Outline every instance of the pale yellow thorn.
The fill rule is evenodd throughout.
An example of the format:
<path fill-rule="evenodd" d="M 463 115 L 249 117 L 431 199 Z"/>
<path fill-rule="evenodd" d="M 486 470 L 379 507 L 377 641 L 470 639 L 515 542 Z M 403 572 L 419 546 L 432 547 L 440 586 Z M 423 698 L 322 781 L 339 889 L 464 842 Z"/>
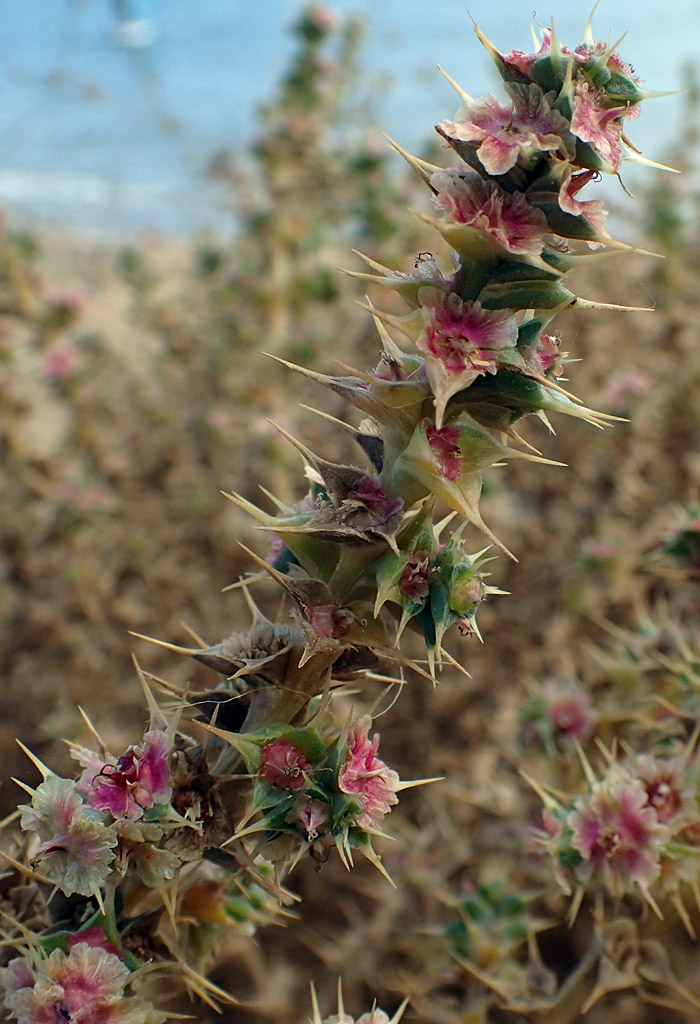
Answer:
<path fill-rule="evenodd" d="M 451 665 L 468 678 L 472 678 L 471 674 L 452 655 L 445 649 L 443 649 L 443 654 L 446 659 Z"/>
<path fill-rule="evenodd" d="M 18 808 L 16 809 L 0 821 L 0 832 L 7 826 L 15 822 L 19 818 L 21 813 Z"/>
<path fill-rule="evenodd" d="M 310 983 L 312 1007 L 312 1016 L 310 1024 L 322 1024 L 322 1020 L 316 992 L 314 985 Z"/>
<path fill-rule="evenodd" d="M 386 134 L 382 132 L 392 148 L 402 157 L 423 181 L 434 191 L 435 191 L 430 184 L 432 173 L 427 170 L 425 166 L 425 161 L 422 161 L 410 154 L 400 146 Z M 434 171 L 441 170 L 436 165 Z"/>
<path fill-rule="evenodd" d="M 33 881 L 50 886 L 54 884 L 52 880 L 18 861 L 9 855 L 7 852 L 0 850 L 0 856 L 10 865 L 27 878 Z"/>
<path fill-rule="evenodd" d="M 646 157 L 630 143 L 630 141 L 625 136 L 622 140 L 623 158 L 631 162 L 653 169 L 661 170 L 676 174 L 681 173 L 678 169 L 672 167 L 652 160 Z M 659 254 L 650 254 L 653 255 L 661 255 Z"/>
<path fill-rule="evenodd" d="M 474 102 L 473 99 L 438 63 L 437 67 L 439 71 L 465 104 L 470 104 Z"/>
<path fill-rule="evenodd" d="M 578 915 L 585 893 L 585 888 L 582 886 L 578 886 L 574 894 L 569 912 L 567 921 L 569 928 L 572 928 Z"/>
<path fill-rule="evenodd" d="M 596 0 L 596 1 L 590 14 L 585 27 L 583 41 L 586 46 L 593 47 L 595 43 L 593 32 L 593 20 L 597 9 L 599 5 L 600 0 Z"/>
<path fill-rule="evenodd" d="M 587 781 L 590 786 L 592 786 L 596 784 L 598 780 L 589 762 L 577 737 L 574 737 L 573 740 L 576 751 Z"/>
<path fill-rule="evenodd" d="M 686 908 L 680 896 L 680 894 L 677 890 L 670 896 L 670 902 L 678 914 L 690 938 L 695 941 L 697 936 Z"/>
<path fill-rule="evenodd" d="M 140 666 L 136 657 L 132 653 L 132 658 L 146 702 L 149 711 L 150 719 L 150 728 L 158 727 L 163 731 L 168 731 L 168 722 L 153 694 L 146 678 Z M 174 740 L 175 725 L 179 720 L 182 708 L 184 705 L 184 697 L 182 697 L 183 704 L 179 713 L 175 715 L 173 726 L 170 730 L 170 741 Z"/>
<path fill-rule="evenodd" d="M 401 780 L 397 786 L 397 791 L 400 792 L 405 789 L 416 788 L 425 785 L 437 782 L 444 781 L 446 777 L 435 777 L 416 780 Z"/>
<path fill-rule="evenodd" d="M 17 738 L 16 742 L 42 775 L 44 780 L 55 775 L 39 758 L 35 755 Z"/>
<path fill-rule="evenodd" d="M 382 863 L 381 859 L 377 853 L 370 847 L 367 849 L 363 849 L 361 852 L 389 883 L 395 890 L 397 887 L 395 883 Z"/>

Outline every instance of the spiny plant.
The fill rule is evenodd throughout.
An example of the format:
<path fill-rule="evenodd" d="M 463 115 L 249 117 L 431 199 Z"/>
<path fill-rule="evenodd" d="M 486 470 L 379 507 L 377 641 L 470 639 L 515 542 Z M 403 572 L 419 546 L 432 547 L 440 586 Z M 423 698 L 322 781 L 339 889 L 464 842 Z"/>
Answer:
<path fill-rule="evenodd" d="M 430 189 L 435 212 L 420 215 L 452 249 L 451 267 L 442 269 L 433 253 L 420 253 L 408 270 L 391 270 L 366 257 L 370 270 L 350 275 L 395 290 L 409 308 L 404 316 L 367 306 L 377 325 L 383 352 L 373 371 L 341 367 L 336 375 L 294 368 L 347 400 L 362 417 L 357 425 L 334 421 L 355 440 L 366 462 L 361 466 L 332 462 L 278 428 L 305 460 L 308 494 L 295 505 L 270 497 L 272 511 L 262 510 L 238 494 L 227 495 L 272 537 L 267 559 L 249 552 L 257 571 L 241 582 L 253 623 L 216 644 L 187 647 L 153 641 L 209 666 L 220 678 L 209 692 L 181 692 L 139 670 L 151 718 L 142 740 L 115 756 L 89 721 L 95 748 L 70 745 L 82 770 L 77 779 L 60 778 L 28 751 L 43 779 L 17 813 L 21 830 L 8 838 L 3 896 L 9 942 L 20 952 L 2 972 L 6 1012 L 22 1024 L 51 1020 L 148 1024 L 168 1018 L 157 979 L 170 973 L 210 1005 L 234 998 L 204 976 L 231 925 L 252 931 L 295 902 L 285 883 L 290 870 L 306 855 L 321 862 L 335 852 L 348 869 L 359 853 L 387 874 L 374 845 L 402 789 L 434 780 L 403 781 L 380 757 L 372 719 L 382 697 L 358 715 L 349 699 L 363 681 L 398 687 L 409 671 L 431 680 L 446 665 L 464 669 L 444 645 L 450 629 L 478 635 L 477 614 L 482 600 L 499 591 L 486 582 L 487 549 L 471 552 L 464 535 L 469 523 L 506 551 L 482 518 L 479 503 L 484 471 L 509 459 L 548 462 L 516 429 L 523 418 L 560 412 L 602 427 L 612 417 L 587 408 L 561 385 L 565 355 L 550 323 L 571 308 L 617 308 L 575 295 L 565 277 L 574 268 L 634 249 L 609 237 L 602 202 L 578 198 L 582 188 L 602 172 L 619 175 L 622 158 L 642 159 L 624 131 L 647 93 L 613 46 L 595 41 L 590 20 L 582 43 L 573 50 L 560 46 L 553 28 L 544 31 L 538 52 L 500 52 L 477 30 L 503 81 L 509 102 L 474 100 L 447 76 L 463 103 L 455 119 L 441 122 L 436 130 L 459 161 L 445 170 L 396 148 Z M 287 613 L 271 620 L 255 604 L 250 588 L 268 577 L 283 591 Z M 425 654 L 410 656 L 399 644 L 406 629 L 419 637 Z M 482 890 L 489 914 L 501 913 L 498 893 Z M 569 816 L 559 830 L 566 837 L 584 827 Z M 157 688 L 176 698 L 165 710 L 152 695 Z M 484 910 L 474 899 L 465 908 L 465 922 Z M 409 338 L 411 351 L 400 347 L 390 330 Z"/>

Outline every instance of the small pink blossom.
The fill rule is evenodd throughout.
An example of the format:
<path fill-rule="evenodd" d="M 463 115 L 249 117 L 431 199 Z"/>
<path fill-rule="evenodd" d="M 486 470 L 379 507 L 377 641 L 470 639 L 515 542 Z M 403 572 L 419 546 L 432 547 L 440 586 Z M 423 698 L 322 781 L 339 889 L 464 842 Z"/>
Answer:
<path fill-rule="evenodd" d="M 486 233 L 505 251 L 521 255 L 539 255 L 544 246 L 548 228 L 544 212 L 531 206 L 520 192 L 506 193 L 494 180 L 485 180 L 475 171 L 465 165 L 460 166 L 436 172 L 431 176 L 431 185 L 436 191 L 434 202 L 439 209 L 445 210 L 456 223 L 475 228 Z"/>
<path fill-rule="evenodd" d="M 504 106 L 493 96 L 467 104 L 465 116 L 458 121 L 444 121 L 438 126 L 446 136 L 452 139 L 478 144 L 477 155 L 487 174 L 498 175 L 506 173 L 518 162 L 527 166 L 543 152 L 561 150 L 563 155 L 567 152 L 563 136 L 570 135 L 568 121 L 556 110 L 549 106 L 541 89 L 535 84 L 528 85 L 510 85 L 508 89 L 514 104 L 512 108 Z"/>
<path fill-rule="evenodd" d="M 688 767 L 683 758 L 656 758 L 649 755 L 640 755 L 626 763 L 627 770 L 640 781 L 646 792 L 648 805 L 654 809 L 659 822 L 665 825 L 673 826 L 674 830 L 692 823 L 697 823 L 699 818 L 698 806 L 694 794 L 694 780 L 686 778 Z"/>
<path fill-rule="evenodd" d="M 306 13 L 308 18 L 320 29 L 326 32 L 330 31 L 335 27 L 337 19 L 336 13 L 329 8 L 316 4 L 309 8 Z"/>
<path fill-rule="evenodd" d="M 574 216 L 583 216 L 590 226 L 602 240 L 609 237 L 604 224 L 608 214 L 603 200 L 580 200 L 576 198 L 577 194 L 591 179 L 596 177 L 597 172 L 590 168 L 574 175 L 570 165 L 567 165 L 564 171 L 558 197 L 559 206 L 564 212 Z"/>
<path fill-rule="evenodd" d="M 549 29 L 543 29 L 543 40 L 539 50 L 534 53 L 527 53 L 523 51 L 515 50 L 510 50 L 508 53 L 501 55 L 506 65 L 529 77 L 531 68 L 533 63 L 542 56 L 546 56 L 549 52 L 551 43 Z"/>
<path fill-rule="evenodd" d="M 549 681 L 543 685 L 543 692 L 549 717 L 556 731 L 560 736 L 572 739 L 585 740 L 592 734 L 596 721 L 596 716 L 586 692 L 578 686 L 563 686 Z"/>
<path fill-rule="evenodd" d="M 82 942 L 91 947 L 98 947 L 119 957 L 120 951 L 114 944 L 110 942 L 106 934 L 102 928 L 97 926 L 69 936 L 67 943 L 68 953 L 72 950 L 74 946 Z"/>
<path fill-rule="evenodd" d="M 605 391 L 605 399 L 607 406 L 615 412 L 624 412 L 629 410 L 630 404 L 634 399 L 648 393 L 653 383 L 653 378 L 645 372 L 638 370 L 622 371 L 613 375 L 607 383 Z"/>
<path fill-rule="evenodd" d="M 398 587 L 402 595 L 415 604 L 423 602 L 428 597 L 431 572 L 428 552 L 413 552 L 409 557 L 398 581 Z"/>
<path fill-rule="evenodd" d="M 311 765 L 304 756 L 301 750 L 286 739 L 279 739 L 266 744 L 261 750 L 262 762 L 260 773 L 262 779 L 269 784 L 282 789 L 295 790 L 303 789 L 306 781 L 305 774 L 311 769 Z"/>
<path fill-rule="evenodd" d="M 116 762 L 103 762 L 90 752 L 80 752 L 77 758 L 88 765 L 78 784 L 78 789 L 85 795 L 88 806 L 97 810 L 109 812 L 114 819 L 125 818 L 135 820 L 143 816 L 144 811 L 158 804 L 169 803 L 171 795 L 169 760 L 172 744 L 164 732 L 155 730 L 145 734 L 142 745 L 130 747 Z"/>
<path fill-rule="evenodd" d="M 536 345 L 527 350 L 526 358 L 531 368 L 539 375 L 543 375 L 550 370 L 557 374 L 560 370 L 562 355 L 559 348 L 559 340 L 553 336 L 542 334 L 538 339 Z"/>
<path fill-rule="evenodd" d="M 432 425 L 428 425 L 426 429 L 426 437 L 431 450 L 431 454 L 441 473 L 447 480 L 454 481 L 461 475 L 462 452 L 459 446 L 461 432 L 458 426 L 443 427 L 439 429 Z"/>
<path fill-rule="evenodd" d="M 464 301 L 453 293 L 431 292 L 424 296 L 423 314 L 424 326 L 416 340 L 417 347 L 426 356 L 426 371 L 436 402 L 439 424 L 447 403 L 454 394 L 466 388 L 482 375 L 497 373 L 501 352 L 516 346 L 518 331 L 515 319 L 510 311 L 486 311 L 479 302 Z"/>
<path fill-rule="evenodd" d="M 330 818 L 328 806 L 321 801 L 304 796 L 302 796 L 299 804 L 295 810 L 295 819 L 302 827 L 309 843 L 313 843 L 319 836 L 329 822 Z"/>
<path fill-rule="evenodd" d="M 58 1024 L 65 1022 L 76 1024 L 154 1024 L 165 1019 L 165 1015 L 155 1013 L 152 1006 L 136 997 L 130 997 L 124 992 L 132 975 L 119 957 L 101 947 L 80 942 L 72 946 L 68 954 L 57 948 L 46 958 L 37 958 L 34 963 L 27 958 L 12 962 L 2 973 L 2 982 L 6 991 L 4 1006 L 19 1024 Z M 17 984 L 21 978 L 26 984 Z"/>
<path fill-rule="evenodd" d="M 622 126 L 619 118 L 627 112 L 627 107 L 614 107 L 610 108 L 605 106 L 605 93 L 591 86 L 585 78 L 579 78 L 576 82 L 574 98 L 574 105 L 571 126 L 572 133 L 593 148 L 601 158 L 611 166 L 614 171 L 619 171 L 622 156 L 621 145 Z"/>
<path fill-rule="evenodd" d="M 338 773 L 338 784 L 341 792 L 359 797 L 365 810 L 359 821 L 360 826 L 377 826 L 384 816 L 398 800 L 396 794 L 399 784 L 399 775 L 376 756 L 379 742 L 379 734 L 375 734 L 372 741 L 369 740 L 369 731 L 372 723 L 371 716 L 365 715 L 349 730 L 346 758 Z"/>
<path fill-rule="evenodd" d="M 42 841 L 32 860 L 33 865 L 58 885 L 66 896 L 76 893 L 88 896 L 97 891 L 108 875 L 115 855 L 112 849 L 118 844 L 113 825 L 108 827 L 85 809 L 74 782 L 54 776 L 50 776 L 35 790 L 31 805 L 21 805 L 21 829 L 35 832 Z"/>
<path fill-rule="evenodd" d="M 45 375 L 54 380 L 65 380 L 74 374 L 79 362 L 78 353 L 73 346 L 65 344 L 56 344 L 47 349 L 43 354 L 42 363 L 42 369 Z"/>
<path fill-rule="evenodd" d="M 596 41 L 592 47 L 586 44 L 581 44 L 577 46 L 574 52 L 575 58 L 580 62 L 585 63 L 598 57 L 608 49 L 608 44 L 602 41 Z M 609 55 L 605 65 L 610 71 L 622 74 L 630 78 L 636 83 L 640 83 L 642 80 L 634 76 L 634 70 L 631 64 L 625 61 L 615 52 Z M 568 49 L 563 51 L 568 53 Z"/>
<path fill-rule="evenodd" d="M 355 616 L 350 608 L 330 604 L 328 605 L 318 605 L 310 609 L 307 614 L 308 621 L 318 636 L 336 640 L 343 640 L 355 620 Z"/>
<path fill-rule="evenodd" d="M 378 477 L 366 476 L 360 480 L 354 488 L 349 491 L 339 510 L 339 517 L 342 523 L 358 531 L 367 531 L 388 525 L 397 518 L 404 504 L 403 498 L 389 500 Z"/>
<path fill-rule="evenodd" d="M 569 814 L 568 823 L 572 831 L 572 845 L 582 857 L 582 863 L 575 869 L 582 881 L 598 877 L 615 896 L 632 891 L 635 885 L 647 889 L 659 876 L 663 843 L 670 837 L 668 830 L 659 823 L 656 812 L 648 803 L 648 793 L 641 782 L 616 767 L 608 777 L 594 784 L 589 794 L 576 800 L 573 811 Z"/>

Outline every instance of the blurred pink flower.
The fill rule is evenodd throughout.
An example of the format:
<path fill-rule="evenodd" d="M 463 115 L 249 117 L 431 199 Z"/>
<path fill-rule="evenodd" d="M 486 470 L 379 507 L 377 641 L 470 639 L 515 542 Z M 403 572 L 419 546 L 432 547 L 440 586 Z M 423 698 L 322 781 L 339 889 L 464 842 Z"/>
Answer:
<path fill-rule="evenodd" d="M 614 765 L 608 776 L 593 785 L 590 793 L 576 800 L 573 811 L 569 814 L 568 823 L 572 831 L 572 845 L 583 858 L 575 871 L 582 881 L 597 879 L 603 882 L 613 895 L 621 895 L 632 891 L 636 885 L 646 890 L 659 876 L 662 846 L 670 837 L 669 830 L 659 823 L 656 812 L 648 803 L 648 793 L 641 782 Z"/>
<path fill-rule="evenodd" d="M 368 736 L 372 721 L 371 716 L 365 715 L 350 729 L 348 736 L 348 748 L 345 761 L 339 771 L 338 784 L 341 791 L 349 795 L 359 796 L 365 810 L 359 821 L 360 826 L 377 826 L 384 816 L 398 800 L 396 794 L 399 784 L 399 775 L 376 756 L 379 742 L 379 734 L 375 734 L 371 743 Z"/>
<path fill-rule="evenodd" d="M 630 773 L 641 782 L 646 792 L 648 805 L 655 810 L 658 821 L 675 829 L 698 823 L 700 814 L 695 796 L 695 779 L 687 777 L 688 767 L 685 758 L 656 758 L 649 755 L 640 755 L 627 762 L 625 766 Z"/>
<path fill-rule="evenodd" d="M 78 353 L 72 345 L 64 344 L 50 346 L 43 354 L 42 363 L 42 371 L 48 378 L 56 380 L 63 380 L 72 376 L 78 366 L 79 360 Z"/>
<path fill-rule="evenodd" d="M 543 692 L 549 717 L 557 733 L 564 737 L 585 740 L 592 734 L 595 725 L 596 716 L 586 692 L 578 686 L 565 686 L 551 681 L 544 684 Z"/>

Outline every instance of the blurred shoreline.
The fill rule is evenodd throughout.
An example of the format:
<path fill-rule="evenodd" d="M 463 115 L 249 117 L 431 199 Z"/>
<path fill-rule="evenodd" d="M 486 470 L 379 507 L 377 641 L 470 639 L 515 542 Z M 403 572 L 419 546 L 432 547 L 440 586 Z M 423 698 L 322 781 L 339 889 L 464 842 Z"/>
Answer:
<path fill-rule="evenodd" d="M 210 0 L 195 13 L 184 0 L 146 4 L 154 30 L 152 44 L 135 47 L 119 45 L 113 8 L 104 0 L 36 0 L 30 8 L 0 2 L 0 62 L 4 107 L 0 120 L 0 204 L 12 217 L 40 229 L 43 222 L 125 236 L 144 228 L 179 236 L 212 229 L 226 237 L 236 232 L 233 191 L 206 176 L 215 153 L 245 154 L 259 125 L 259 104 L 272 101 L 293 47 L 289 29 L 300 9 L 301 0 L 265 0 L 242 11 L 227 0 Z M 348 137 L 380 124 L 403 146 L 414 151 L 430 138 L 432 124 L 455 111 L 456 98 L 435 67 L 437 59 L 468 91 L 476 80 L 494 83 L 490 59 L 475 40 L 463 0 L 437 0 L 433 9 L 406 0 L 372 4 L 367 0 L 336 0 L 326 5 L 339 19 L 357 15 L 365 22 L 357 91 L 336 132 Z M 660 23 L 651 9 L 622 0 L 613 11 L 598 12 L 595 29 L 606 38 L 609 26 L 632 26 L 622 52 L 637 52 L 639 71 L 653 89 L 679 89 L 683 63 L 696 52 L 700 29 L 700 9 L 683 0 L 666 11 Z M 478 1 L 471 12 L 495 44 L 528 47 L 532 10 L 523 0 L 506 0 L 495 10 Z M 631 134 L 648 156 L 663 161 L 680 132 L 681 103 L 654 99 Z M 580 39 L 587 15 L 558 0 L 551 0 L 538 14 L 543 24 L 552 13 L 561 39 Z M 639 176 L 632 167 L 624 177 L 633 192 Z M 670 65 L 666 55 L 673 48 L 677 55 Z M 607 182 L 610 198 L 618 186 Z"/>

